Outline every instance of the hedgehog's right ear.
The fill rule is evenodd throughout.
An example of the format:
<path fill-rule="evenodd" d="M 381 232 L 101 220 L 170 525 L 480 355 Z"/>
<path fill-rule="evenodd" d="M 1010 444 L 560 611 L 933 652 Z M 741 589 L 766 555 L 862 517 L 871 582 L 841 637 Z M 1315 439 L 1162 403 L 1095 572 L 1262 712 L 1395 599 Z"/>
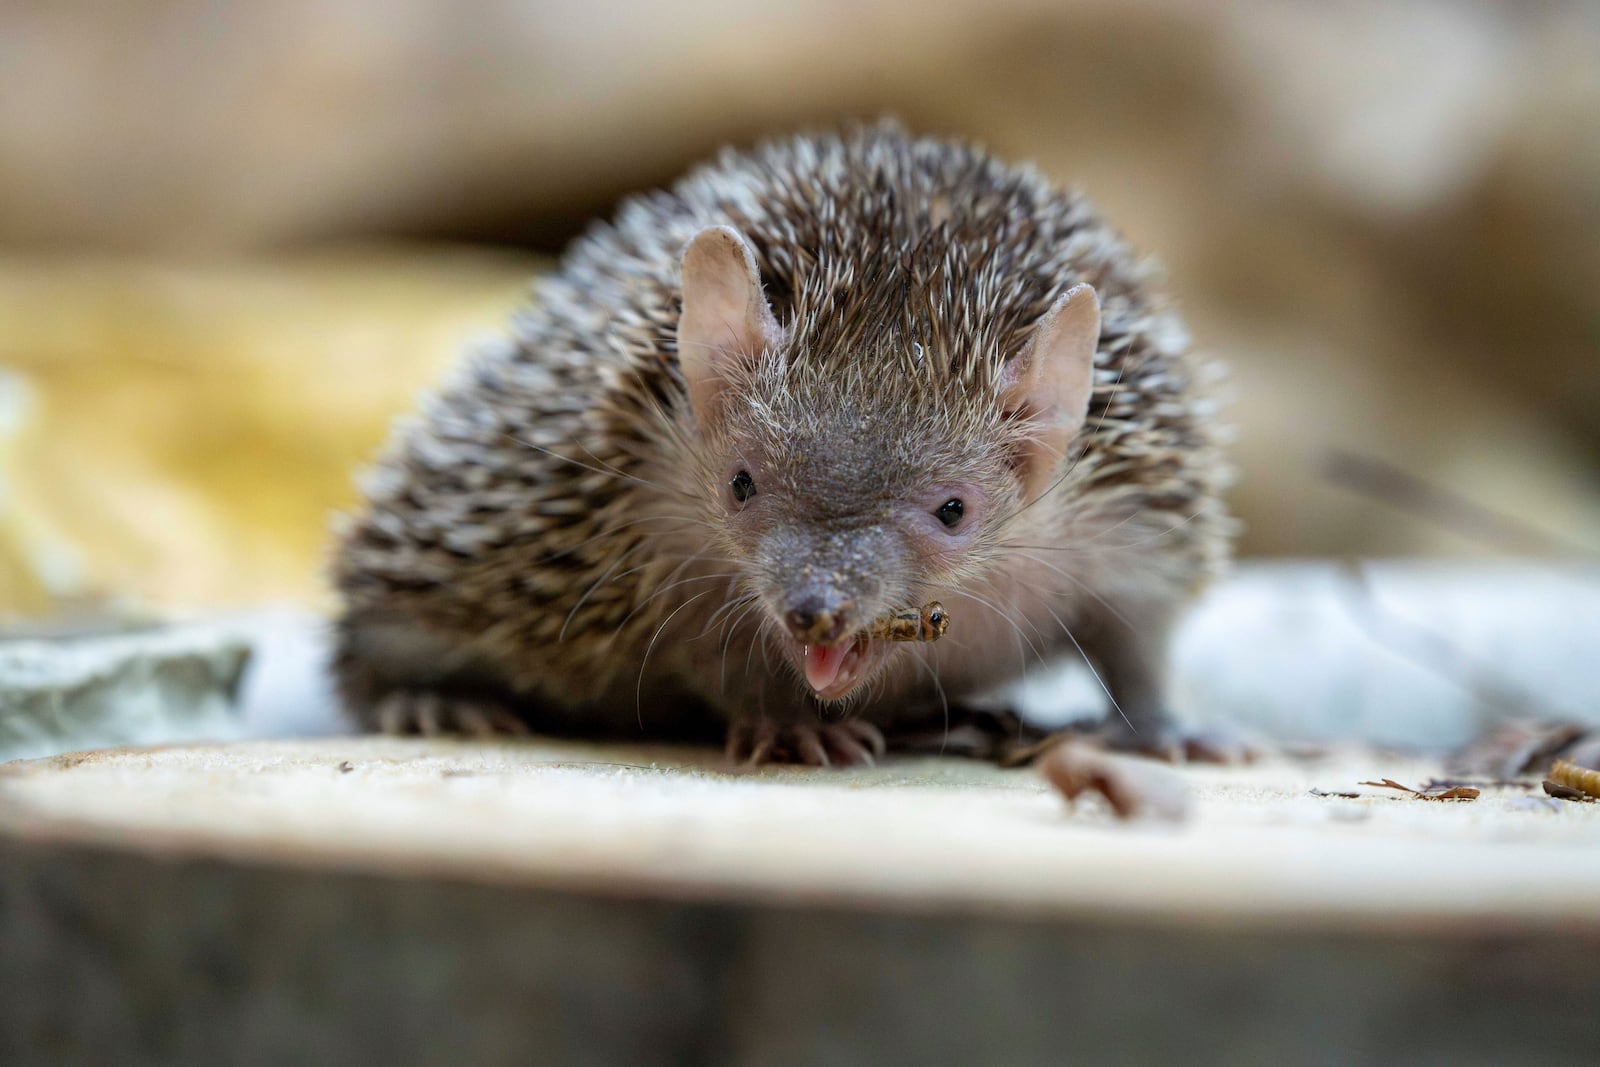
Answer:
<path fill-rule="evenodd" d="M 780 337 L 778 327 L 763 295 L 758 269 L 751 247 L 737 229 L 724 225 L 701 229 L 685 248 L 682 263 L 682 309 L 677 332 L 679 365 L 688 384 L 695 417 L 703 422 L 714 417 L 719 397 L 731 370 L 739 364 L 752 362 Z"/>

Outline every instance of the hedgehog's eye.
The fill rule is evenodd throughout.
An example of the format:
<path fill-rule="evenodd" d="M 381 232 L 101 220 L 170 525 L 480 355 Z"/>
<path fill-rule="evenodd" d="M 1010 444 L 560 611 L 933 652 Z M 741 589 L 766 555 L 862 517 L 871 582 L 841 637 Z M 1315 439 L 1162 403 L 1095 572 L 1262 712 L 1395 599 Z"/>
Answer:
<path fill-rule="evenodd" d="M 964 504 L 960 498 L 951 498 L 939 507 L 934 513 L 945 527 L 952 528 L 958 524 L 964 515 Z"/>
<path fill-rule="evenodd" d="M 748 471 L 740 470 L 735 475 L 731 481 L 730 486 L 733 495 L 736 501 L 742 504 L 756 494 L 756 486 Z"/>

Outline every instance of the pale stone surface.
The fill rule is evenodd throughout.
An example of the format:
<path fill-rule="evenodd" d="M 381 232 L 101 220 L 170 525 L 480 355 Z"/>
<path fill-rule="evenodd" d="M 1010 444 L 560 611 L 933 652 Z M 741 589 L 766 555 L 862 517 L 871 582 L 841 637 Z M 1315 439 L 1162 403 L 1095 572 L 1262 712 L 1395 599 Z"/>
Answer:
<path fill-rule="evenodd" d="M 694 899 L 803 902 L 881 908 L 995 909 L 1037 916 L 1168 923 L 1223 922 L 1249 927 L 1508 929 L 1560 927 L 1600 935 L 1600 804 L 1547 801 L 1521 788 L 1490 789 L 1472 802 L 1429 802 L 1357 783 L 1387 777 L 1415 787 L 1443 766 L 1357 751 L 1317 763 L 1271 761 L 1245 768 L 1188 767 L 1180 773 L 1192 792 L 1192 815 L 1185 823 L 1115 823 L 1097 803 L 1070 809 L 1032 772 L 951 759 L 897 759 L 875 769 L 730 771 L 713 752 L 536 741 L 485 743 L 366 737 L 85 753 L 9 764 L 0 770 L 0 826 L 25 826 L 31 836 L 317 866 L 327 865 L 557 889 Z M 1396 893 L 1414 871 L 1449 872 L 1449 893 Z M 1359 792 L 1357 799 L 1312 796 L 1311 789 Z"/>

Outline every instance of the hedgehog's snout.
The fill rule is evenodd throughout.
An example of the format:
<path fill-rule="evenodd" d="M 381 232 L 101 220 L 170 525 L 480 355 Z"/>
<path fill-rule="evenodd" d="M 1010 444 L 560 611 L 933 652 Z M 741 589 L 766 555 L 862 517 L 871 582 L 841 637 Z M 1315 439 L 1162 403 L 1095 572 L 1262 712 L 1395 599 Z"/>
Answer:
<path fill-rule="evenodd" d="M 859 634 L 860 627 L 866 620 L 860 598 L 849 591 L 853 586 L 835 581 L 803 581 L 782 600 L 781 620 L 797 645 L 798 665 L 813 694 L 824 700 L 840 699 L 852 691 L 870 669 L 873 660 L 865 654 L 869 644 Z M 830 572 L 828 578 L 835 579 L 842 577 L 838 572 Z"/>
<path fill-rule="evenodd" d="M 763 546 L 763 567 L 767 580 L 767 602 L 775 621 L 801 646 L 834 646 L 850 640 L 869 620 L 877 610 L 886 570 L 893 570 L 892 556 L 876 531 L 849 530 L 826 533 L 790 528 L 768 539 Z"/>
<path fill-rule="evenodd" d="M 803 644 L 825 646 L 834 644 L 854 631 L 857 625 L 854 599 L 811 592 L 795 598 L 784 614 L 784 621 L 793 636 Z"/>

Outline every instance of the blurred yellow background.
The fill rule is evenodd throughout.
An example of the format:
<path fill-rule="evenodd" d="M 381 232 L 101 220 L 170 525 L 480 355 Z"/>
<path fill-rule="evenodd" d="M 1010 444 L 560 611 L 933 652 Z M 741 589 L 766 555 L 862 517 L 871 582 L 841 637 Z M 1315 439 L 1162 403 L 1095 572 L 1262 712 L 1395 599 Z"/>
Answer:
<path fill-rule="evenodd" d="M 42 614 L 57 600 L 119 599 L 132 609 L 234 606 L 265 601 L 323 603 L 318 564 L 334 509 L 354 501 L 352 472 L 378 445 L 386 424 L 474 333 L 493 329 L 522 296 L 536 259 L 507 253 L 432 247 L 288 255 L 207 264 L 51 254 L 0 261 L 0 334 L 7 374 L 0 382 L 0 466 L 5 495 L 0 513 L 0 601 L 13 613 Z"/>
<path fill-rule="evenodd" d="M 1600 544 L 1600 10 L 1590 3 L 1210 4 L 1023 0 L 770 6 L 709 0 L 677 4 L 369 2 L 232 5 L 133 0 L 96 8 L 13 2 L 0 10 L 0 614 L 31 615 L 102 599 L 173 611 L 274 601 L 326 605 L 319 572 L 330 512 L 353 501 L 351 474 L 381 442 L 385 427 L 475 334 L 496 330 L 561 244 L 628 192 L 660 184 L 726 142 L 892 112 L 919 131 L 967 136 L 1085 189 L 1139 246 L 1161 259 L 1201 346 L 1231 362 L 1246 553 L 1264 555 L 1478 554 L 1502 549 L 1427 501 L 1446 498 L 1527 527 L 1530 543 Z M 1394 478 L 1338 476 L 1334 456 L 1353 455 Z"/>

